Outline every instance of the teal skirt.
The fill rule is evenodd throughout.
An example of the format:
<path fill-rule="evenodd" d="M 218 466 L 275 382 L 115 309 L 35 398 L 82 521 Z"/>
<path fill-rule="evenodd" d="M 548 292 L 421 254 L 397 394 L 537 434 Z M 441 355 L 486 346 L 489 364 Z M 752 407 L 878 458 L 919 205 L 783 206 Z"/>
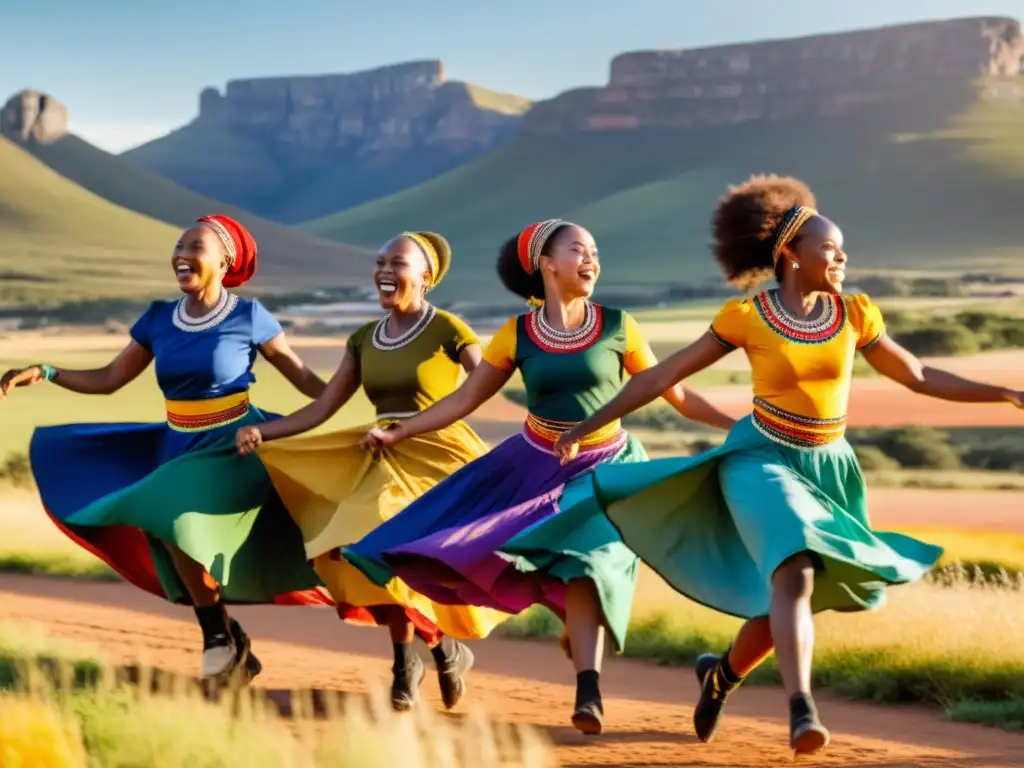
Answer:
<path fill-rule="evenodd" d="M 886 586 L 914 582 L 931 569 L 944 550 L 899 533 L 873 531 L 869 522 L 865 483 L 853 450 L 845 439 L 812 448 L 793 448 L 768 439 L 748 417 L 735 424 L 723 445 L 693 457 L 661 459 L 638 463 L 602 465 L 569 483 L 562 498 L 563 524 L 575 517 L 585 522 L 598 508 L 609 518 L 628 547 L 681 594 L 718 611 L 746 619 L 768 615 L 774 571 L 792 556 L 810 552 L 817 571 L 811 610 L 859 611 L 883 606 Z"/>

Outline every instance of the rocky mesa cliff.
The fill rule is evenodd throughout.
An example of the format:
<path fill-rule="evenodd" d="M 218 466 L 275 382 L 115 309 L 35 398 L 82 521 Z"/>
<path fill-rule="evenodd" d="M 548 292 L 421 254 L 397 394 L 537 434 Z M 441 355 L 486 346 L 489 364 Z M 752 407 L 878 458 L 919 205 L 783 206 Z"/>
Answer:
<path fill-rule="evenodd" d="M 223 93 L 212 87 L 201 92 L 199 114 L 193 122 L 174 133 L 125 153 L 127 158 L 195 190 L 285 221 L 296 221 L 334 211 L 424 181 L 506 143 L 515 136 L 530 101 L 447 79 L 441 61 L 416 61 L 350 74 L 266 78 L 230 81 Z"/>
<path fill-rule="evenodd" d="M 982 76 L 1024 76 L 1024 35 L 1018 20 L 988 17 L 919 23 L 843 33 L 700 49 L 625 53 L 612 60 L 609 82 L 605 87 L 572 90 L 534 106 L 523 121 L 524 134 L 549 135 L 588 131 L 644 129 L 682 129 L 765 120 L 790 120 L 805 117 L 832 118 L 848 116 L 867 107 L 902 103 L 910 94 L 961 87 Z"/>

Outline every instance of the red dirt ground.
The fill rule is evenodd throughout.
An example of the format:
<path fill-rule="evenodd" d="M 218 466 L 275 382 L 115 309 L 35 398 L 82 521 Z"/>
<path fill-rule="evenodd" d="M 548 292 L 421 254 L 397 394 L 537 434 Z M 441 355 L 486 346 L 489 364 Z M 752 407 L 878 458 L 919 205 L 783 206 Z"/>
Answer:
<path fill-rule="evenodd" d="M 616 767 L 759 766 L 791 764 L 786 744 L 785 699 L 780 689 L 752 687 L 740 691 L 730 700 L 729 715 L 713 745 L 699 745 L 692 734 L 690 706 L 696 687 L 689 670 L 668 670 L 633 661 L 609 659 L 603 677 L 607 722 L 605 735 L 593 739 L 579 735 L 567 724 L 573 694 L 571 669 L 554 644 L 491 639 L 475 644 L 478 660 L 468 701 L 459 708 L 482 707 L 495 717 L 534 724 L 549 736 L 564 766 Z M 169 605 L 123 584 L 98 584 L 3 575 L 0 579 L 0 620 L 35 622 L 44 625 L 52 635 L 99 646 L 114 662 L 142 661 L 188 675 L 198 667 L 198 633 L 189 610 Z M 801 765 L 894 766 L 929 768 L 1024 766 L 1024 736 L 976 726 L 947 723 L 938 713 L 919 708 L 883 708 L 820 696 L 823 717 L 833 732 L 833 743 L 823 760 L 803 761 Z M 388 679 L 390 662 L 387 642 L 382 632 L 339 625 L 330 609 L 251 607 L 234 611 L 255 639 L 266 668 L 258 683 L 270 687 L 314 686 L 361 692 Z M 427 706 L 439 706 L 434 683 L 430 677 L 424 687 Z"/>

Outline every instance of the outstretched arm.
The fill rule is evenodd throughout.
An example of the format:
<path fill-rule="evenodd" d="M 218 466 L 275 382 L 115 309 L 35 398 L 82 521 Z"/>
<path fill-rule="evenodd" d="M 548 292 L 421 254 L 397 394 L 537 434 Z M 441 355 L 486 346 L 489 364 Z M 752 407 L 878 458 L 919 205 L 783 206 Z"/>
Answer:
<path fill-rule="evenodd" d="M 654 366 L 638 373 L 630 379 L 616 397 L 590 417 L 563 434 L 558 445 L 568 445 L 662 396 L 681 381 L 708 367 L 723 357 L 729 352 L 707 332 L 700 339 Z M 699 411 L 702 407 L 690 405 L 688 409 Z M 714 409 L 704 401 L 708 408 Z"/>
<path fill-rule="evenodd" d="M 986 403 L 1011 402 L 1019 406 L 1020 393 L 1013 389 L 976 382 L 924 364 L 890 337 L 883 335 L 874 345 L 862 351 L 866 360 L 877 372 L 917 393 L 947 401 L 969 403 Z"/>
<path fill-rule="evenodd" d="M 414 417 L 402 422 L 390 430 L 374 430 L 369 434 L 370 441 L 382 445 L 390 445 L 426 432 L 436 431 L 463 419 L 500 391 L 513 372 L 502 370 L 484 360 L 475 368 L 460 388 Z"/>
<path fill-rule="evenodd" d="M 6 399 L 7 392 L 14 387 L 28 386 L 48 380 L 64 389 L 81 394 L 111 394 L 119 390 L 139 376 L 154 359 L 151 352 L 133 340 L 109 363 L 102 368 L 83 370 L 60 368 L 51 366 L 37 365 L 7 371 L 0 380 L 0 399 Z"/>
<path fill-rule="evenodd" d="M 303 361 L 294 351 L 283 332 L 258 347 L 262 356 L 272 365 L 301 393 L 312 399 L 319 398 L 325 391 L 328 385 L 310 368 Z"/>
<path fill-rule="evenodd" d="M 243 428 L 238 432 L 239 447 L 242 448 L 243 432 L 255 429 L 263 441 L 275 440 L 303 433 L 314 429 L 332 417 L 355 393 L 361 384 L 359 363 L 356 357 L 347 349 L 337 370 L 316 400 L 284 418 L 264 423 L 257 428 Z"/>
<path fill-rule="evenodd" d="M 677 384 L 662 394 L 662 398 L 667 402 L 681 415 L 685 418 L 726 431 L 731 430 L 735 423 L 735 419 L 720 410 L 698 393 L 681 384 Z"/>

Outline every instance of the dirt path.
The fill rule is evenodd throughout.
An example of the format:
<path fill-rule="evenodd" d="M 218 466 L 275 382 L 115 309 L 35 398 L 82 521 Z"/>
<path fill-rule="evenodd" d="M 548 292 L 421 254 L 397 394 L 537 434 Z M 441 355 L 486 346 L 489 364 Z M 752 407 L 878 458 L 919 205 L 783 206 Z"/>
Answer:
<path fill-rule="evenodd" d="M 611 659 L 603 676 L 608 729 L 603 737 L 586 739 L 566 725 L 573 698 L 571 669 L 553 644 L 492 639 L 476 644 L 478 665 L 473 675 L 470 699 L 461 707 L 483 707 L 495 717 L 531 723 L 548 733 L 564 766 L 638 767 L 643 766 L 763 766 L 792 763 L 785 744 L 784 696 L 779 689 L 749 687 L 730 700 L 730 716 L 713 745 L 701 745 L 694 740 L 690 719 L 695 686 L 688 670 L 667 670 L 637 662 Z M 94 645 L 116 662 L 141 661 L 184 673 L 193 673 L 198 663 L 198 633 L 189 610 L 169 605 L 123 584 L 100 584 L 3 575 L 0 579 L 0 620 L 43 623 L 53 635 Z M 1024 737 L 980 727 L 947 723 L 937 714 L 918 708 L 879 708 L 821 696 L 822 715 L 833 730 L 834 743 L 824 760 L 803 765 L 909 766 L 935 768 L 1024 766 Z M 358 691 L 384 683 L 390 671 L 389 648 L 381 632 L 339 625 L 330 609 L 251 607 L 234 611 L 255 640 L 266 670 L 259 683 L 269 687 L 312 686 Z M 424 689 L 429 706 L 439 706 L 434 683 L 429 677 Z"/>

